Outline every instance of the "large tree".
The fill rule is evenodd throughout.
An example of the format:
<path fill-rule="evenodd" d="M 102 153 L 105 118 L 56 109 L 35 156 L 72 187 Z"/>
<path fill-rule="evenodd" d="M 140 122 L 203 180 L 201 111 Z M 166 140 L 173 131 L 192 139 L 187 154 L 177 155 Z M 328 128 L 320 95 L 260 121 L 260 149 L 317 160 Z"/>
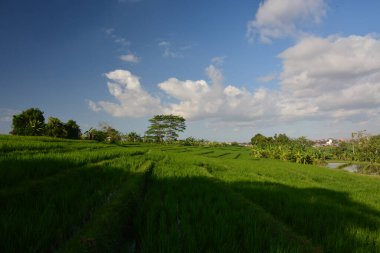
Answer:
<path fill-rule="evenodd" d="M 183 132 L 186 128 L 185 120 L 182 116 L 172 115 L 156 115 L 148 121 L 151 123 L 146 132 L 146 136 L 151 139 L 152 139 L 156 142 L 173 141 L 177 139 L 179 135 L 178 134 L 179 132 Z"/>
<path fill-rule="evenodd" d="M 11 134 L 16 135 L 35 136 L 39 136 L 44 134 L 45 128 L 45 122 L 44 124 L 45 119 L 41 110 L 37 108 L 31 108 L 24 111 L 17 115 L 14 115 L 13 117 Z"/>
<path fill-rule="evenodd" d="M 269 138 L 259 133 L 257 134 L 253 137 L 251 139 L 251 144 L 254 146 L 263 147 L 267 146 L 271 139 L 269 136 Z"/>
<path fill-rule="evenodd" d="M 81 135 L 81 131 L 79 125 L 75 122 L 77 121 L 72 120 L 68 120 L 68 121 L 64 126 L 66 133 L 66 138 L 73 139 L 79 139 Z"/>

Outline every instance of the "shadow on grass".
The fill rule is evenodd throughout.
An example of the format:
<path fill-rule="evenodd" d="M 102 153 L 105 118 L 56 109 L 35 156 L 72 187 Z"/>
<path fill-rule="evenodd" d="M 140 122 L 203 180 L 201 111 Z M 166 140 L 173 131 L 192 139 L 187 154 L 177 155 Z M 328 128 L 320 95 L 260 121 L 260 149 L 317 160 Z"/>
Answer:
<path fill-rule="evenodd" d="M 311 239 L 314 245 L 321 245 L 324 252 L 353 252 L 357 251 L 366 252 L 380 252 L 379 240 L 380 226 L 380 212 L 363 204 L 355 202 L 351 199 L 347 193 L 334 191 L 320 188 L 297 188 L 275 183 L 258 183 L 238 182 L 231 185 L 233 189 L 238 192 L 251 201 L 261 206 L 274 217 L 284 223 L 298 234 L 303 235 Z"/>
<path fill-rule="evenodd" d="M 14 197 L 1 199 L 2 208 L 0 212 L 0 233 L 2 240 L 0 247 L 5 252 L 51 252 L 65 246 L 69 237 L 75 237 L 76 241 L 62 252 L 316 252 L 380 252 L 380 212 L 363 204 L 353 201 L 347 193 L 318 188 L 297 188 L 277 183 L 245 182 L 226 183 L 214 177 L 198 176 L 165 177 L 150 176 L 154 164 L 143 162 L 137 167 L 142 168 L 141 173 L 131 173 L 118 168 L 97 166 L 75 170 L 58 180 L 47 180 Z M 180 174 L 181 167 L 175 168 Z"/>
<path fill-rule="evenodd" d="M 48 155 L 37 157 L 29 156 L 31 157 L 21 157 L 17 159 L 12 158 L 6 159 L 2 159 L 0 162 L 0 190 L 4 188 L 19 185 L 25 186 L 25 184 L 34 180 L 43 180 L 48 177 L 58 175 L 56 174 L 64 173 L 68 170 L 76 169 L 82 166 L 86 166 L 101 162 L 109 161 L 120 156 L 118 153 L 109 155 L 101 153 L 97 156 L 92 158 L 87 157 L 82 159 L 77 160 L 71 159 L 77 155 L 62 157 L 52 157 Z M 144 154 L 140 152 L 138 155 Z"/>
<path fill-rule="evenodd" d="M 347 193 L 317 188 L 296 188 L 274 183 L 242 182 L 226 183 L 214 178 L 200 177 L 189 177 L 154 179 L 145 197 L 143 208 L 140 212 L 138 231 L 140 238 L 140 252 L 203 252 L 379 252 L 380 212 L 362 204 L 352 201 Z"/>
<path fill-rule="evenodd" d="M 143 175 L 129 172 L 118 167 L 109 166 L 105 167 L 88 165 L 88 166 L 72 169 L 58 177 L 50 177 L 42 179 L 35 183 L 21 188 L 11 188 L 0 194 L 0 252 L 55 252 L 67 243 L 67 240 L 75 236 L 82 239 L 82 229 L 95 222 L 90 231 L 91 237 L 83 233 L 83 239 L 72 252 L 106 252 L 97 249 L 106 248 L 118 248 L 126 240 L 130 240 L 131 235 L 127 239 L 125 232 L 130 230 L 128 226 L 131 218 L 130 212 L 134 212 L 134 202 L 131 202 L 131 197 L 139 186 L 139 182 L 143 180 Z M 90 251 L 92 244 L 97 239 L 96 251 Z M 122 202 L 118 199 L 120 194 L 124 194 Z"/>

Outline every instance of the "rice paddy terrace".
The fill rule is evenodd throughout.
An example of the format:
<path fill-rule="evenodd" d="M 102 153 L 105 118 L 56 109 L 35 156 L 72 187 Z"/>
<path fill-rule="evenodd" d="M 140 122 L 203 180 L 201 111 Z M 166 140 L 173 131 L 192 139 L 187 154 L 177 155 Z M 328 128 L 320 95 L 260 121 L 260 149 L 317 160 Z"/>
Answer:
<path fill-rule="evenodd" d="M 0 252 L 209 252 L 380 252 L 380 177 L 360 175 L 308 165 L 302 165 L 267 159 L 252 159 L 249 148 L 239 147 L 188 147 L 169 145 L 135 144 L 112 145 L 86 141 L 75 141 L 36 137 L 3 136 L 0 141 Z"/>

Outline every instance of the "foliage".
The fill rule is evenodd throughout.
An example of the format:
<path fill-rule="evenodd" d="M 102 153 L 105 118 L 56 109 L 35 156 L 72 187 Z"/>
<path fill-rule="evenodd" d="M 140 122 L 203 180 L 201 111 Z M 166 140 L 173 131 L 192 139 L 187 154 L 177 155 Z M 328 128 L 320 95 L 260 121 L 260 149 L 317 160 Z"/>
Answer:
<path fill-rule="evenodd" d="M 84 133 L 83 135 L 83 139 L 90 140 L 95 140 L 99 142 L 103 142 L 107 141 L 111 143 L 113 143 L 117 142 L 121 140 L 121 136 L 120 132 L 106 123 L 101 123 L 100 125 L 100 129 L 97 129 L 91 128 Z"/>
<path fill-rule="evenodd" d="M 67 133 L 63 123 L 57 118 L 53 117 L 49 117 L 48 122 L 46 125 L 46 135 L 49 136 L 59 138 L 65 138 L 67 135 Z"/>
<path fill-rule="evenodd" d="M 24 111 L 17 115 L 14 115 L 13 117 L 11 134 L 15 135 L 32 136 L 40 136 L 44 134 L 45 128 L 45 122 L 44 124 L 45 119 L 43 115 L 43 112 L 37 108 L 31 108 Z"/>
<path fill-rule="evenodd" d="M 52 137 L 61 138 L 75 139 L 79 139 L 81 132 L 80 128 L 74 120 L 70 120 L 66 123 L 64 123 L 59 119 L 55 117 L 49 117 L 46 125 L 45 123 L 45 119 L 41 110 L 37 108 L 31 108 L 22 112 L 21 114 L 13 116 L 13 121 L 11 134 L 15 135 L 32 136 L 40 136 L 44 135 Z"/>
<path fill-rule="evenodd" d="M 376 162 L 380 162 L 380 135 L 371 136 L 365 133 L 365 131 L 359 131 L 361 132 L 353 133 L 354 139 L 353 137 L 352 144 L 353 149 L 352 156 L 353 154 L 352 160 L 361 161 L 367 161 L 372 163 Z"/>
<path fill-rule="evenodd" d="M 273 138 L 273 142 L 279 145 L 285 145 L 291 142 L 291 139 L 285 134 L 275 134 Z"/>
<path fill-rule="evenodd" d="M 64 126 L 66 133 L 66 134 L 65 138 L 72 139 L 79 139 L 81 135 L 81 131 L 79 125 L 73 120 L 68 120 L 68 121 Z"/>
<path fill-rule="evenodd" d="M 185 140 L 181 140 L 180 139 L 179 144 L 186 146 L 205 146 L 210 142 L 204 139 L 197 139 L 191 136 L 189 138 L 188 136 Z"/>
<path fill-rule="evenodd" d="M 335 159 L 349 161 L 358 161 L 374 163 L 380 163 L 380 135 L 374 135 L 372 136 L 366 133 L 366 131 L 359 131 L 352 134 L 352 139 L 349 141 L 341 142 L 335 147 L 330 150 L 331 156 Z"/>
<path fill-rule="evenodd" d="M 254 146 L 262 148 L 267 146 L 269 144 L 270 140 L 270 138 L 266 137 L 263 135 L 259 133 L 257 134 L 253 137 L 251 139 L 251 144 Z"/>
<path fill-rule="evenodd" d="M 279 159 L 285 161 L 287 161 L 304 164 L 324 164 L 327 154 L 323 151 L 325 150 L 312 147 L 312 142 L 304 137 L 297 138 L 295 139 L 291 139 L 284 134 L 274 135 L 274 137 L 266 137 L 261 134 L 256 134 L 251 141 L 253 145 L 252 154 L 253 158 L 264 158 Z"/>
<path fill-rule="evenodd" d="M 114 143 L 121 140 L 121 133 L 117 130 L 111 126 L 106 123 L 102 123 L 100 132 L 101 130 L 104 134 L 105 132 L 106 140 L 109 141 L 110 143 Z"/>
<path fill-rule="evenodd" d="M 182 132 L 186 129 L 185 120 L 182 116 L 172 115 L 156 115 L 149 120 L 150 124 L 151 124 L 146 132 L 146 138 L 151 140 L 155 142 L 165 142 L 163 141 L 171 142 L 177 140 L 179 132 Z"/>
<path fill-rule="evenodd" d="M 140 135 L 135 132 L 131 132 L 127 134 L 124 137 L 126 141 L 131 142 L 142 142 L 143 140 L 143 139 Z"/>
<path fill-rule="evenodd" d="M 89 130 L 84 133 L 84 139 L 90 140 L 94 140 L 99 142 L 103 142 L 106 141 L 107 137 L 106 133 L 104 131 L 96 129 L 90 128 Z"/>

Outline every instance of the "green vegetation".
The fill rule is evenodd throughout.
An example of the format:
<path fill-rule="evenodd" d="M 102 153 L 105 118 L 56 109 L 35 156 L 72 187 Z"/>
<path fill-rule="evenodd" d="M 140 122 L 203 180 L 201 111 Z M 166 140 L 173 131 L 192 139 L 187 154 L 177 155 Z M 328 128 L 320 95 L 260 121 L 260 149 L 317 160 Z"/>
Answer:
<path fill-rule="evenodd" d="M 47 123 L 45 123 L 44 113 L 39 108 L 30 108 L 17 115 L 13 115 L 12 128 L 11 135 L 30 136 L 48 136 L 57 138 L 94 140 L 100 142 L 116 143 L 122 140 L 129 142 L 154 142 L 161 143 L 165 142 L 170 143 L 176 142 L 179 136 L 178 133 L 183 132 L 186 128 L 185 120 L 183 117 L 175 115 L 156 115 L 149 120 L 151 124 L 145 133 L 144 138 L 135 132 L 131 132 L 124 135 L 114 128 L 106 123 L 100 123 L 100 129 L 91 128 L 82 135 L 80 128 L 75 121 L 71 120 L 64 124 L 59 118 L 53 117 L 49 117 Z"/>
<path fill-rule="evenodd" d="M 83 134 L 82 138 L 86 140 L 94 140 L 99 142 L 103 142 L 107 141 L 111 143 L 115 143 L 121 140 L 121 133 L 117 130 L 106 123 L 101 123 L 100 125 L 100 129 L 95 129 L 91 128 Z"/>
<path fill-rule="evenodd" d="M 186 128 L 185 120 L 183 117 L 174 115 L 156 115 L 149 120 L 150 124 L 151 124 L 146 132 L 146 140 L 154 142 L 171 142 L 177 140 L 179 132 L 183 132 Z"/>
<path fill-rule="evenodd" d="M 13 118 L 12 125 L 12 129 L 11 133 L 15 135 L 35 136 L 39 136 L 43 135 L 45 126 L 43 112 L 37 108 L 31 108 L 24 111 L 18 115 L 14 115 Z"/>
<path fill-rule="evenodd" d="M 380 135 L 371 136 L 366 134 L 365 131 L 361 131 L 352 134 L 352 138 L 350 141 L 340 142 L 336 145 L 328 146 L 314 146 L 312 141 L 308 140 L 304 137 L 292 139 L 283 134 L 276 135 L 273 137 L 267 137 L 261 134 L 257 134 L 251 139 L 252 149 L 252 156 L 256 158 L 267 158 L 276 159 L 298 163 L 305 164 L 324 165 L 329 160 L 344 162 L 342 167 L 346 167 L 352 163 L 358 164 L 357 167 L 356 172 L 364 174 L 379 175 L 380 173 L 380 165 L 375 163 L 380 163 Z"/>
<path fill-rule="evenodd" d="M 347 142 L 341 142 L 338 146 L 331 149 L 331 152 L 335 159 L 343 160 L 348 161 L 360 161 L 372 163 L 380 163 L 380 135 L 372 135 L 374 136 L 369 135 L 364 131 L 360 131 L 352 134 L 352 139 Z"/>
<path fill-rule="evenodd" d="M 317 148 L 313 147 L 313 143 L 305 138 L 306 137 L 302 137 L 295 139 L 291 139 L 284 134 L 274 135 L 274 137 L 266 137 L 261 134 L 257 134 L 251 139 L 252 147 L 253 145 L 252 153 L 253 157 L 258 158 L 264 158 L 279 159 L 284 161 L 288 161 L 303 164 L 310 164 L 321 165 L 325 163 L 326 158 L 328 158 L 328 154 L 325 149 L 321 148 Z"/>
<path fill-rule="evenodd" d="M 380 252 L 380 246 L 380 178 L 359 175 L 308 165 L 297 164 L 268 159 L 255 159 L 250 155 L 251 149 L 237 146 L 221 147 L 199 147 L 134 143 L 121 145 L 106 144 L 90 141 L 68 140 L 45 137 L 0 136 L 0 252 L 257 252 Z"/>
<path fill-rule="evenodd" d="M 61 120 L 57 118 L 53 117 L 49 117 L 48 121 L 45 125 L 45 119 L 41 110 L 37 108 L 30 108 L 17 115 L 14 115 L 13 117 L 11 134 L 15 135 L 28 136 L 49 136 L 59 138 L 75 139 L 79 139 L 81 134 L 80 128 L 74 120 L 70 120 L 66 123 L 61 122 Z"/>

